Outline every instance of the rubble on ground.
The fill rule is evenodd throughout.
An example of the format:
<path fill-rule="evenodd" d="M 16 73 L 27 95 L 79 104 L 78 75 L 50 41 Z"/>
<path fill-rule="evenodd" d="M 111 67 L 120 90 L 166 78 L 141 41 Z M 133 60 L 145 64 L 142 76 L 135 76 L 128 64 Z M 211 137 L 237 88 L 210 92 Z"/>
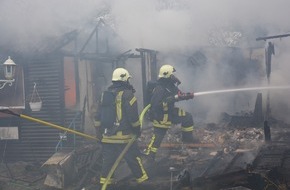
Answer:
<path fill-rule="evenodd" d="M 195 168 L 191 171 L 192 175 L 199 176 L 206 173 L 206 166 L 210 165 L 213 160 L 222 152 L 224 161 L 230 162 L 236 154 L 253 150 L 258 150 L 265 141 L 263 125 L 250 126 L 244 125 L 234 125 L 224 121 L 220 123 L 198 123 L 195 128 L 194 135 L 199 138 L 200 143 L 191 146 L 181 143 L 179 126 L 175 126 L 170 129 L 165 137 L 157 157 L 157 161 L 158 165 L 149 172 L 155 174 L 159 180 L 158 185 L 160 189 L 167 187 L 170 177 L 169 167 L 174 168 L 174 177 L 185 168 Z M 92 161 L 85 159 L 94 159 L 94 162 L 101 162 L 100 157 L 90 157 L 82 158 L 83 162 L 82 169 L 82 176 L 75 177 L 70 184 L 65 184 L 60 188 L 47 186 L 44 182 L 48 175 L 53 175 L 53 165 L 52 170 L 46 170 L 41 166 L 45 163 L 28 163 L 24 162 L 10 163 L 6 164 L 5 162 L 1 162 L 0 187 L 1 190 L 14 190 L 27 188 L 28 189 L 65 189 L 67 190 L 91 186 L 97 182 L 100 168 L 92 168 L 97 166 L 88 164 Z M 284 135 L 290 133 L 289 126 L 281 121 L 273 120 L 271 128 L 272 140 L 278 140 L 285 139 Z M 123 161 L 120 166 L 122 174 L 116 170 L 116 174 L 120 182 L 120 187 L 129 186 L 134 190 L 134 185 L 129 183 L 132 176 L 126 165 Z M 152 134 L 152 127 L 145 128 L 138 142 L 141 150 L 147 146 Z M 143 187 L 154 187 L 154 180 L 152 180 Z M 138 190 L 143 190 L 139 185 Z"/>

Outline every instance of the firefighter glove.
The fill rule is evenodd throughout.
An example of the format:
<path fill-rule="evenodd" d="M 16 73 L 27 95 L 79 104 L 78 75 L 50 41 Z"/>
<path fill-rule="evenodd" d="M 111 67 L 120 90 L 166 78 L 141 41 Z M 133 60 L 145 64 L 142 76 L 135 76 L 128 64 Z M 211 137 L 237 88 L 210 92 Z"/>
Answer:
<path fill-rule="evenodd" d="M 189 99 L 193 99 L 194 97 L 194 93 L 192 92 L 187 92 L 186 95 L 187 101 Z"/>
<path fill-rule="evenodd" d="M 177 95 L 174 96 L 177 101 L 187 100 L 195 98 L 194 97 L 194 93 L 188 92 L 189 93 L 184 93 L 180 91 L 179 91 Z"/>

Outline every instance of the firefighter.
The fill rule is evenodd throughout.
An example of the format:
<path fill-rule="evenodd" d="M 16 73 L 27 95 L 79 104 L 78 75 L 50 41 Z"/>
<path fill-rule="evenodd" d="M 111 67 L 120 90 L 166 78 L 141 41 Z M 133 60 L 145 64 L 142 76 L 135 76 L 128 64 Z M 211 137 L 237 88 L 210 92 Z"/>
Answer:
<path fill-rule="evenodd" d="M 135 134 L 138 138 L 141 133 L 140 128 L 140 124 L 138 112 L 137 101 L 136 97 L 134 95 L 135 90 L 129 82 L 129 80 L 131 77 L 129 73 L 126 69 L 122 68 L 118 68 L 113 71 L 112 78 L 112 85 L 108 87 L 108 91 L 115 92 L 117 96 L 112 100 L 115 104 L 115 110 L 111 111 L 113 113 L 109 113 L 108 117 L 111 117 L 112 115 L 116 116 L 116 121 L 114 117 L 114 126 L 105 128 L 102 126 L 101 107 L 98 110 L 96 115 L 95 126 L 97 130 L 97 134 L 102 134 L 101 140 L 102 146 L 102 151 L 103 161 L 102 170 L 100 178 L 100 185 L 104 184 L 111 169 L 114 163 L 127 144 L 132 138 Z M 138 146 L 136 140 L 131 146 L 126 154 L 125 154 L 124 158 L 132 172 L 136 178 L 136 182 L 140 183 L 148 179 L 147 173 L 144 169 L 140 156 L 141 153 Z M 115 182 L 113 176 L 107 183 L 109 186 Z M 107 112 L 102 114 L 108 114 Z"/>
<path fill-rule="evenodd" d="M 159 71 L 158 80 L 155 88 L 152 94 L 150 103 L 151 105 L 149 112 L 150 118 L 153 123 L 154 131 L 153 135 L 149 144 L 145 150 L 145 154 L 150 156 L 148 157 L 154 160 L 158 149 L 167 131 L 171 125 L 176 124 L 181 124 L 182 138 L 183 143 L 190 143 L 197 142 L 197 139 L 193 135 L 193 118 L 191 114 L 178 107 L 175 107 L 175 102 L 185 100 L 189 100 L 194 98 L 194 93 L 184 93 L 179 90 L 178 85 L 182 83 L 180 81 L 173 73 L 176 71 L 174 67 L 170 65 L 163 65 Z"/>

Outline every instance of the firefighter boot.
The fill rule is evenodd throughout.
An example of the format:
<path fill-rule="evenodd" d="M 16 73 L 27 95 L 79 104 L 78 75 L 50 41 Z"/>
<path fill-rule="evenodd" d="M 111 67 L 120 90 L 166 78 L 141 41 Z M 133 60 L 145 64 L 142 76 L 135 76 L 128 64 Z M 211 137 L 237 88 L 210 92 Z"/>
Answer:
<path fill-rule="evenodd" d="M 182 142 L 187 144 L 194 143 L 200 143 L 199 139 L 194 135 L 193 136 L 192 132 L 182 132 Z"/>

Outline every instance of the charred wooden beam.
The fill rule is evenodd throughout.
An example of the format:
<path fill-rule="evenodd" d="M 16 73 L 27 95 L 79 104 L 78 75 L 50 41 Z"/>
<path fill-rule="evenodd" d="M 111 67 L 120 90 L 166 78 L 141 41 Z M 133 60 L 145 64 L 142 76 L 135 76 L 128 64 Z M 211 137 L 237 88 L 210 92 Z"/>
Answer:
<path fill-rule="evenodd" d="M 290 34 L 284 34 L 280 35 L 276 35 L 272 36 L 260 37 L 256 38 L 256 41 L 264 40 L 265 41 L 269 39 L 281 38 L 285 37 L 289 37 L 290 35 Z"/>
<path fill-rule="evenodd" d="M 65 46 L 71 42 L 76 39 L 79 34 L 79 31 L 75 30 L 72 31 L 67 33 L 62 36 L 58 45 L 56 48 L 56 50 L 58 50 Z"/>
<path fill-rule="evenodd" d="M 191 188 L 192 188 L 196 190 L 218 190 L 227 188 L 240 187 L 245 187 L 254 190 L 261 190 L 265 189 L 266 186 L 267 188 L 268 183 L 266 182 L 264 177 L 257 173 L 251 173 L 245 170 L 241 170 L 241 171 L 232 172 L 220 175 L 209 177 L 205 177 L 195 178 L 195 179 L 191 181 Z"/>
<path fill-rule="evenodd" d="M 87 45 L 90 41 L 94 35 L 95 33 L 96 39 L 96 51 L 98 54 L 98 29 L 100 25 L 101 24 L 105 24 L 103 20 L 101 19 L 100 19 L 96 26 L 91 33 L 89 37 L 81 49 L 79 53 L 82 54 L 85 49 Z"/>
<path fill-rule="evenodd" d="M 253 116 L 253 123 L 256 124 L 261 124 L 263 121 L 263 116 L 262 101 L 262 93 L 258 93 L 256 99 L 254 111 Z"/>
<path fill-rule="evenodd" d="M 142 48 L 136 48 L 135 50 L 139 52 L 152 52 L 157 53 L 157 51 L 155 50 Z"/>
<path fill-rule="evenodd" d="M 223 153 L 222 151 L 219 151 L 211 161 L 207 167 L 202 173 L 201 176 L 206 176 L 209 170 L 217 163 L 220 158 L 221 160 L 221 157 Z"/>
<path fill-rule="evenodd" d="M 242 186 L 252 190 L 262 190 L 266 188 L 270 188 L 274 190 L 282 189 L 286 187 L 288 189 L 289 178 L 290 174 L 289 170 L 290 160 L 290 150 L 288 144 L 278 144 L 273 142 L 270 144 L 266 144 L 262 146 L 258 154 L 251 164 L 247 164 L 246 168 L 237 171 L 233 163 L 238 161 L 241 157 L 241 153 L 237 154 L 224 170 L 213 175 L 202 175 L 199 177 L 194 178 L 190 177 L 191 173 L 189 172 L 183 172 L 180 176 L 180 183 L 196 190 L 217 190 L 238 187 Z M 212 163 L 215 163 L 215 160 L 213 159 Z"/>
<path fill-rule="evenodd" d="M 157 51 L 148 49 L 140 48 L 136 48 L 135 50 L 139 52 L 140 52 L 141 58 L 141 66 L 142 80 L 142 84 L 143 102 L 143 106 L 144 108 L 147 104 L 146 89 L 147 91 L 147 82 L 149 81 L 156 80 L 157 78 L 157 59 L 156 57 Z"/>

